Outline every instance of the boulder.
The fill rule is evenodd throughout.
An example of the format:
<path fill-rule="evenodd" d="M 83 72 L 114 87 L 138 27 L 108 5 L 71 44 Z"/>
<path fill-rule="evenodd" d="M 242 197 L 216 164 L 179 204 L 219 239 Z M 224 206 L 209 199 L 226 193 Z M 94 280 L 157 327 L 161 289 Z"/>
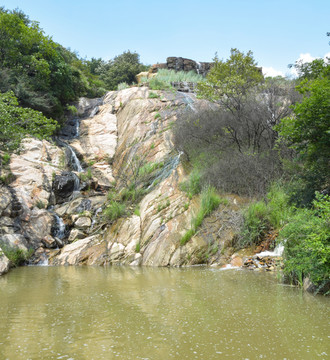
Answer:
<path fill-rule="evenodd" d="M 56 203 L 59 204 L 63 203 L 66 201 L 68 201 L 73 192 L 78 190 L 79 188 L 79 179 L 74 173 L 70 172 L 62 172 L 61 175 L 56 175 L 54 179 L 53 185 L 53 189 L 55 196 Z"/>
<path fill-rule="evenodd" d="M 79 229 L 84 230 L 86 230 L 90 228 L 92 224 L 90 217 L 85 216 L 81 216 L 75 221 L 74 226 Z"/>
<path fill-rule="evenodd" d="M 3 252 L 0 246 L 0 275 L 2 275 L 8 272 L 10 268 L 10 262 L 9 260 Z"/>

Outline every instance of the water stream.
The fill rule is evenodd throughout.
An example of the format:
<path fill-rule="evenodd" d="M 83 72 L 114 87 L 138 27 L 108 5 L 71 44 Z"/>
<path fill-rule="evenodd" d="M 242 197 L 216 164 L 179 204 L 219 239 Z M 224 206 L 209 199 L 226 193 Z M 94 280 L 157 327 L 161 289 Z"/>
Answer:
<path fill-rule="evenodd" d="M 162 268 L 92 267 L 21 267 L 0 278 L 0 359 L 71 359 L 75 360 L 132 359 L 166 360 L 171 359 L 241 359 L 298 360 L 328 359 L 330 353 L 329 342 L 330 328 L 328 319 L 330 315 L 329 299 L 321 296 L 312 296 L 292 287 L 280 285 L 274 274 L 236 270 L 221 271 L 217 269 L 197 268 L 176 269 Z"/>

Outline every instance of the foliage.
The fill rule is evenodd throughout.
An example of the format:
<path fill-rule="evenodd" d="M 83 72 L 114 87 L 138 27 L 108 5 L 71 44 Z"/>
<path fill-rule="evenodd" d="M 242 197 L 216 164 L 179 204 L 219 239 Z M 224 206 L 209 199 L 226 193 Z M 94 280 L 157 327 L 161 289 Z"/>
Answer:
<path fill-rule="evenodd" d="M 193 71 L 187 72 L 181 71 L 177 71 L 165 69 L 159 69 L 156 76 L 149 78 L 145 77 L 141 78 L 141 84 L 148 84 L 149 88 L 155 90 L 167 90 L 172 88 L 172 82 L 190 82 L 194 83 L 203 82 L 204 80 L 203 76 L 198 74 Z"/>
<path fill-rule="evenodd" d="M 153 98 L 159 98 L 159 95 L 153 92 L 149 92 L 149 94 L 148 98 L 152 99 Z"/>
<path fill-rule="evenodd" d="M 148 68 L 139 61 L 139 55 L 135 52 L 131 52 L 128 50 L 117 56 L 114 59 L 107 62 L 106 63 L 101 61 L 95 71 L 99 74 L 101 79 L 109 90 L 116 90 L 118 85 L 121 83 L 132 84 L 135 80 L 135 76 L 139 73 L 145 70 Z"/>
<path fill-rule="evenodd" d="M 285 241 L 285 253 L 284 272 L 291 281 L 302 285 L 304 278 L 308 277 L 312 283 L 319 287 L 320 290 L 325 289 L 330 283 L 330 225 L 330 199 L 328 195 L 323 196 L 317 193 L 316 198 L 313 202 L 313 209 L 298 209 L 284 228 L 280 231 L 279 240 Z"/>
<path fill-rule="evenodd" d="M 273 183 L 267 195 L 266 199 L 250 203 L 243 213 L 243 217 L 244 221 L 238 241 L 236 245 L 240 248 L 258 244 L 262 241 L 265 234 L 273 229 L 278 229 L 286 224 L 289 220 L 294 210 L 289 204 L 289 198 L 282 184 L 280 183 Z"/>
<path fill-rule="evenodd" d="M 125 82 L 121 82 L 123 83 L 119 83 L 117 87 L 117 90 L 123 90 L 129 88 L 129 85 Z"/>
<path fill-rule="evenodd" d="M 0 93 L 0 125 L 1 129 L 0 138 L 0 149 L 3 149 L 7 151 L 16 149 L 19 145 L 22 138 L 28 135 L 34 136 L 40 139 L 49 138 L 57 128 L 57 122 L 51 119 L 47 119 L 41 112 L 32 109 L 20 107 L 17 99 L 11 91 L 4 93 Z"/>
<path fill-rule="evenodd" d="M 190 174 L 188 180 L 179 184 L 181 190 L 186 192 L 188 196 L 190 199 L 195 195 L 200 193 L 202 188 L 201 187 L 201 172 L 196 169 L 194 169 Z"/>
<path fill-rule="evenodd" d="M 221 203 L 227 204 L 229 202 L 225 199 L 223 199 L 218 196 L 215 189 L 212 187 L 207 187 L 202 190 L 201 197 L 201 204 L 198 212 L 196 216 L 192 220 L 191 228 L 184 234 L 180 241 L 181 246 L 185 245 L 197 231 L 206 216 L 210 215 L 212 211 L 216 209 Z"/>
<path fill-rule="evenodd" d="M 255 66 L 257 65 L 253 57 L 253 54 L 250 50 L 246 55 L 235 48 L 231 50 L 230 58 L 227 61 L 219 60 L 217 56 L 213 59 L 214 63 L 206 78 L 206 81 L 198 83 L 198 94 L 212 101 L 218 101 L 228 109 L 239 111 L 243 100 L 248 95 L 249 91 L 262 82 L 263 78 L 261 71 Z"/>
<path fill-rule="evenodd" d="M 99 90 L 102 86 L 96 75 L 91 74 L 85 62 L 79 59 L 76 54 L 56 43 L 49 37 L 45 35 L 37 22 L 29 20 L 28 16 L 18 10 L 10 11 L 0 8 L 0 91 L 5 92 L 13 90 L 21 105 L 41 111 L 47 116 L 58 118 L 62 115 L 67 104 L 76 100 L 79 96 L 88 95 L 94 96 L 103 94 L 103 90 Z"/>
<path fill-rule="evenodd" d="M 32 255 L 34 251 L 31 249 L 27 250 L 27 251 L 17 247 L 13 248 L 5 245 L 6 244 L 1 244 L 1 247 L 3 252 L 10 261 L 15 267 L 19 266 L 26 262 Z"/>
<path fill-rule="evenodd" d="M 317 70 L 307 71 L 303 66 L 302 71 L 305 77 L 296 88 L 302 95 L 302 101 L 294 106 L 292 115 L 284 118 L 276 128 L 279 132 L 282 141 L 296 151 L 297 155 L 296 162 L 300 165 L 295 169 L 299 169 L 297 182 L 302 186 L 293 193 L 293 197 L 296 197 L 297 193 L 306 193 L 310 196 L 298 196 L 298 204 L 303 205 L 310 204 L 316 190 L 330 190 L 329 177 L 330 179 L 330 169 L 329 167 L 330 159 L 330 68 L 329 64 L 324 62 L 320 69 L 320 62 L 318 59 L 315 64 Z M 313 64 L 308 67 L 313 69 Z"/>
<path fill-rule="evenodd" d="M 103 210 L 103 214 L 106 219 L 107 220 L 111 222 L 115 221 L 115 220 L 124 215 L 126 210 L 125 205 L 116 201 L 111 201 L 109 205 Z"/>

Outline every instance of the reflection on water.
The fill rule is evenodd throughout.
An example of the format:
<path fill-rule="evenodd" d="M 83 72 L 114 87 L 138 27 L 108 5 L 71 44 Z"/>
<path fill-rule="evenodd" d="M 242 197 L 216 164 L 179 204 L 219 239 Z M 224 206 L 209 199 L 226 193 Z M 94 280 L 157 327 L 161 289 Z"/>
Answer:
<path fill-rule="evenodd" d="M 329 357 L 329 299 L 320 296 L 316 297 L 303 293 L 298 289 L 278 284 L 273 274 L 248 272 L 233 270 L 223 271 L 199 268 L 181 269 L 136 268 L 116 267 L 105 268 L 93 267 L 23 267 L 15 270 L 0 279 L 0 359 L 116 359 L 322 359 Z"/>

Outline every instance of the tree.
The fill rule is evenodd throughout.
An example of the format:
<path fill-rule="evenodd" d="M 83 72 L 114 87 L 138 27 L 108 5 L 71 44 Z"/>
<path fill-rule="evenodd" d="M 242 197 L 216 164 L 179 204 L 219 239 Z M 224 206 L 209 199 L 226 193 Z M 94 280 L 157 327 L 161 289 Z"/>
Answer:
<path fill-rule="evenodd" d="M 11 91 L 4 93 L 0 93 L 0 126 L 1 130 L 0 135 L 0 150 L 9 151 L 16 149 L 19 145 L 22 138 L 28 135 L 34 136 L 41 139 L 48 138 L 53 134 L 57 127 L 57 122 L 52 119 L 48 119 L 40 112 L 32 109 L 20 107 L 17 99 Z"/>
<path fill-rule="evenodd" d="M 322 65 L 323 70 L 321 72 L 318 65 L 321 63 L 319 59 L 314 61 L 317 66 L 317 74 L 309 72 L 308 76 L 304 76 L 297 89 L 302 95 L 302 101 L 294 106 L 292 115 L 282 119 L 281 123 L 277 126 L 281 139 L 297 152 L 297 161 L 299 162 L 301 171 L 298 176 L 303 180 L 304 185 L 300 188 L 300 192 L 305 194 L 303 202 L 310 203 L 316 190 L 322 191 L 326 190 L 330 192 L 330 103 L 330 68 L 329 63 Z M 309 67 L 311 69 L 315 68 L 312 63 Z"/>
<path fill-rule="evenodd" d="M 96 88 L 105 86 L 98 81 L 97 76 L 90 73 L 88 66 L 76 54 L 56 43 L 49 37 L 45 35 L 37 22 L 31 21 L 21 10 L 8 11 L 0 8 L 0 89 L 3 93 L 12 89 L 21 105 L 42 111 L 45 115 L 55 117 L 59 119 L 62 115 L 68 103 L 77 100 L 79 96 L 94 95 L 101 95 Z"/>
<path fill-rule="evenodd" d="M 140 63 L 139 59 L 139 55 L 135 52 L 131 52 L 128 50 L 122 54 L 117 56 L 112 60 L 107 63 L 103 64 L 101 63 L 99 67 L 95 70 L 100 74 L 100 78 L 105 82 L 107 88 L 111 90 L 116 90 L 118 85 L 123 82 L 125 82 L 128 84 L 132 84 L 135 80 L 135 76 L 142 71 L 146 70 L 146 66 Z"/>
<path fill-rule="evenodd" d="M 198 84 L 198 95 L 206 98 L 212 101 L 218 102 L 230 111 L 238 111 L 241 109 L 242 103 L 248 95 L 251 89 L 262 83 L 263 77 L 261 69 L 257 68 L 257 64 L 253 58 L 253 54 L 250 50 L 246 55 L 235 48 L 231 50 L 231 55 L 227 61 L 219 60 L 216 54 L 214 59 L 214 63 L 206 78 L 206 82 L 202 82 Z"/>

